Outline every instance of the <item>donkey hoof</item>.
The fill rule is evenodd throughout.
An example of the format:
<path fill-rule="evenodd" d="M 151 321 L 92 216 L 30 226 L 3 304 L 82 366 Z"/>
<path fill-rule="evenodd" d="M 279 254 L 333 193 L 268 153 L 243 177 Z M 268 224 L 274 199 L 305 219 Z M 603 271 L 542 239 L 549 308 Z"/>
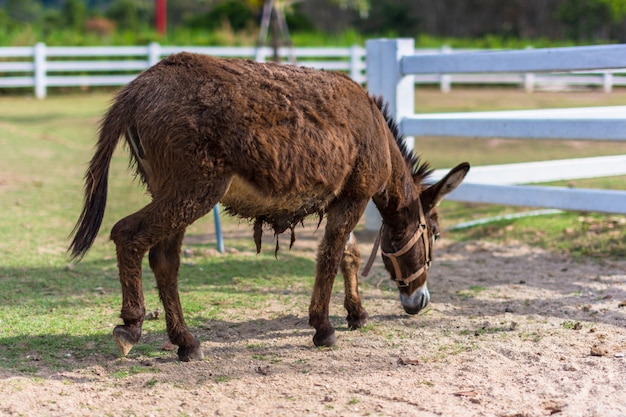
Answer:
<path fill-rule="evenodd" d="M 347 323 L 350 330 L 355 330 L 363 327 L 367 324 L 368 320 L 368 313 L 363 309 L 357 316 L 349 314 L 346 318 Z"/>
<path fill-rule="evenodd" d="M 315 346 L 320 347 L 331 347 L 335 345 L 337 340 L 334 330 L 333 330 L 328 334 L 324 335 L 320 335 L 319 331 L 314 335 L 313 340 Z"/>
<path fill-rule="evenodd" d="M 113 337 L 122 355 L 122 356 L 126 356 L 137 342 L 139 337 L 135 336 L 132 331 L 125 326 L 119 325 L 114 328 L 113 333 Z"/>
<path fill-rule="evenodd" d="M 192 347 L 179 347 L 178 352 L 178 357 L 181 362 L 197 361 L 204 360 L 204 355 L 199 345 Z"/>

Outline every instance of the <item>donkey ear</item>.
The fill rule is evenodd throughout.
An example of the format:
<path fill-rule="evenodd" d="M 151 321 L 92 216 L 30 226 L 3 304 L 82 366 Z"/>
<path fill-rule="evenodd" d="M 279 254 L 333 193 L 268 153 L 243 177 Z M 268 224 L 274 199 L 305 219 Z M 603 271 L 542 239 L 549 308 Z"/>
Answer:
<path fill-rule="evenodd" d="M 422 191 L 421 198 L 425 213 L 433 209 L 432 208 L 436 207 L 443 198 L 459 186 L 470 169 L 470 163 L 464 162 L 451 169 L 450 171 L 446 176 L 436 183 Z"/>

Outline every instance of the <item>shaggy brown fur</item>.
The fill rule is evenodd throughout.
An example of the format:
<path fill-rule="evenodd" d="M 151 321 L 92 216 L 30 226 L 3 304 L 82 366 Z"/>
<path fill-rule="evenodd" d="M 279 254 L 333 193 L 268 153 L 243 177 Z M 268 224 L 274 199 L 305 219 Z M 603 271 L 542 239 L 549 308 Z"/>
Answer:
<path fill-rule="evenodd" d="M 259 249 L 263 225 L 269 225 L 277 234 L 292 228 L 311 213 L 328 218 L 318 254 L 316 278 L 310 308 L 310 324 L 316 329 L 314 344 L 329 346 L 335 343 L 334 330 L 328 319 L 329 298 L 336 273 L 341 266 L 346 284 L 346 306 L 350 328 L 362 327 L 367 318 L 358 293 L 357 276 L 361 256 L 351 233 L 372 197 L 386 224 L 382 238 L 383 249 L 391 250 L 409 239 L 420 223 L 419 206 L 427 213 L 429 235 L 436 226 L 435 204 L 461 181 L 470 166 L 462 164 L 441 182 L 425 190 L 422 182 L 427 171 L 424 165 L 413 172 L 418 163 L 405 148 L 392 119 L 386 113 L 381 100 L 374 100 L 357 84 L 341 74 L 296 67 L 182 53 L 168 57 L 145 72 L 120 91 L 101 124 L 99 141 L 85 178 L 85 203 L 70 246 L 71 256 L 81 258 L 91 246 L 100 227 L 106 203 L 108 168 L 119 137 L 125 135 L 137 175 L 147 186 L 153 200 L 146 207 L 120 221 L 112 228 L 111 239 L 115 242 L 123 297 L 121 317 L 125 323 L 116 327 L 113 335 L 124 355 L 139 341 L 145 310 L 141 285 L 141 261 L 147 251 L 165 310 L 169 339 L 179 347 L 178 356 L 183 361 L 203 357 L 198 341 L 187 331 L 176 286 L 181 246 L 186 227 L 212 209 L 220 200 L 228 212 L 254 221 L 254 237 Z M 401 259 L 403 273 L 414 272 L 425 263 L 422 245 L 417 244 Z M 426 274 L 411 285 L 415 288 L 426 281 Z M 400 289 L 409 295 L 412 288 Z"/>

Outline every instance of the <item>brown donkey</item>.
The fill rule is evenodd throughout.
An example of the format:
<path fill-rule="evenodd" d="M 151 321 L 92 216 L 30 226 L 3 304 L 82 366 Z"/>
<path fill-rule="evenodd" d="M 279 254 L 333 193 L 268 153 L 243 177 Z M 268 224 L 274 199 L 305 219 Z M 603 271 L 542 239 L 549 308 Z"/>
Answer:
<path fill-rule="evenodd" d="M 165 311 L 169 340 L 177 346 L 180 361 L 203 358 L 199 342 L 190 334 L 183 317 L 177 285 L 181 246 L 186 227 L 221 202 L 228 212 L 254 221 L 254 238 L 259 250 L 262 230 L 268 224 L 277 235 L 291 228 L 313 213 L 327 218 L 324 235 L 318 250 L 316 276 L 309 312 L 309 324 L 315 328 L 314 343 L 318 346 L 331 346 L 337 341 L 328 318 L 331 290 L 339 267 L 344 275 L 348 326 L 353 329 L 363 326 L 367 319 L 358 291 L 358 272 L 361 257 L 352 231 L 372 198 L 385 223 L 380 233 L 384 263 L 398 286 L 403 307 L 409 314 L 415 314 L 430 301 L 426 283 L 433 239 L 439 234 L 435 205 L 461 183 L 470 166 L 463 162 L 437 183 L 428 187 L 423 183 L 430 170 L 407 151 L 396 125 L 380 99 L 371 98 L 362 87 L 344 75 L 291 66 L 182 53 L 168 57 L 143 73 L 120 91 L 101 123 L 97 147 L 85 177 L 85 202 L 69 248 L 72 257 L 80 259 L 90 248 L 100 228 L 106 204 L 108 171 L 114 149 L 123 134 L 130 148 L 132 165 L 153 199 L 147 206 L 119 221 L 110 232 L 116 248 L 123 297 L 121 314 L 124 324 L 116 326 L 112 333 L 123 355 L 140 339 L 145 310 L 142 289 L 142 259 L 147 252 Z"/>

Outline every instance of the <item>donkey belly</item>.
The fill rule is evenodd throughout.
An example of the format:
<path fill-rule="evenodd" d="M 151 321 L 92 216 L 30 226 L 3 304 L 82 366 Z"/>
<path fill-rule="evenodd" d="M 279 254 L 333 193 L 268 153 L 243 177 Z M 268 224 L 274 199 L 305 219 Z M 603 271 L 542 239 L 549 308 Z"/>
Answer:
<path fill-rule="evenodd" d="M 323 212 L 335 196 L 332 191 L 320 189 L 313 189 L 306 193 L 284 192 L 273 190 L 262 190 L 249 182 L 235 175 L 226 194 L 222 197 L 221 202 L 229 213 L 250 219 L 262 218 L 267 222 L 280 229 L 286 228 L 299 222 L 309 215 Z"/>

